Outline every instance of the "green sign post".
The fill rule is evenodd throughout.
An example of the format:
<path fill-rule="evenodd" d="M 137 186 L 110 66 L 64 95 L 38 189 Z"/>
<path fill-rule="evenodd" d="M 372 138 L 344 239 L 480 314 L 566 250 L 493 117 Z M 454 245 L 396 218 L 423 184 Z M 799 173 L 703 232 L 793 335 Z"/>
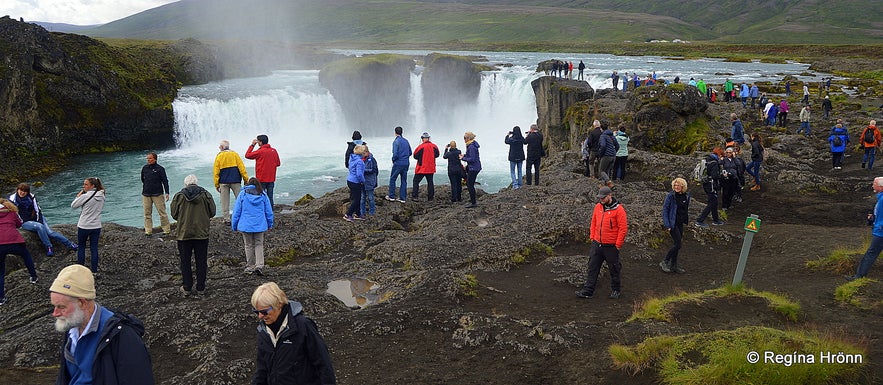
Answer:
<path fill-rule="evenodd" d="M 754 234 L 759 232 L 761 221 L 756 214 L 751 214 L 746 220 L 744 228 L 746 231 L 740 255 L 734 276 L 733 283 L 734 286 L 741 283 L 747 261 L 748 254 L 752 243 Z"/>

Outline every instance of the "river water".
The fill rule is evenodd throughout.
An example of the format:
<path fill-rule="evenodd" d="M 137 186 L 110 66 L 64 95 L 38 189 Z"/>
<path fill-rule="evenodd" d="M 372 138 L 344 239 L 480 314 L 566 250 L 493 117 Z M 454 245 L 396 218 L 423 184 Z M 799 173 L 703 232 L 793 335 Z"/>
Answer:
<path fill-rule="evenodd" d="M 223 139 L 231 141 L 231 148 L 242 155 L 253 138 L 260 134 L 268 134 L 270 144 L 279 151 L 282 164 L 278 171 L 274 200 L 280 204 L 289 204 L 306 194 L 317 196 L 347 186 L 343 155 L 352 132 L 334 98 L 318 82 L 318 71 L 276 71 L 270 76 L 229 80 L 182 88 L 173 104 L 177 146 L 158 150 L 158 163 L 167 169 L 172 195 L 181 189 L 185 175 L 196 174 L 201 185 L 218 197 L 213 187 L 212 170 L 218 142 Z M 474 131 L 481 148 L 483 170 L 478 179 L 485 191 L 495 192 L 509 185 L 507 147 L 502 140 L 515 124 L 525 130 L 537 118 L 535 101 L 530 82 L 542 75 L 534 72 L 538 62 L 554 58 L 573 61 L 576 65 L 582 59 L 587 66 L 586 79 L 595 89 L 611 87 L 610 73 L 614 70 L 631 73 L 637 71 L 642 77 L 654 70 L 660 78 L 703 79 L 708 83 L 723 83 L 728 76 L 734 83 L 779 80 L 785 75 L 798 75 L 807 71 L 807 64 L 730 63 L 712 59 L 692 60 L 669 60 L 661 57 L 555 53 L 449 52 L 453 54 L 486 56 L 491 64 L 508 64 L 497 71 L 484 73 L 478 102 L 443 125 L 427 122 L 423 110 L 419 66 L 412 75 L 411 120 L 401 124 L 413 148 L 417 146 L 421 132 L 429 131 L 439 147 L 454 139 L 462 149 L 462 132 Z M 50 224 L 75 223 L 79 214 L 69 206 L 86 177 L 100 177 L 108 192 L 102 220 L 138 227 L 142 225 L 140 169 L 145 163 L 146 151 L 77 156 L 67 169 L 44 180 L 44 186 L 33 189 Z M 379 185 L 384 186 L 388 180 L 393 133 L 391 126 L 388 134 L 363 137 L 380 164 Z M 432 51 L 361 51 L 339 51 L 348 54 L 391 52 L 424 56 Z M 437 184 L 447 184 L 444 161 L 440 159 Z M 254 175 L 254 161 L 245 160 L 250 177 Z"/>

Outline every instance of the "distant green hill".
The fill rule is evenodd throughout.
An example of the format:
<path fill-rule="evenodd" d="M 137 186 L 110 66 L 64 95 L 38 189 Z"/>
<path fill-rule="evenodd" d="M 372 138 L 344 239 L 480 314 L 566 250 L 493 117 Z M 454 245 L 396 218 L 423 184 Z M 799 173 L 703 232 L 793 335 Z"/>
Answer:
<path fill-rule="evenodd" d="M 463 43 L 528 43 L 532 42 L 617 43 L 625 41 L 670 40 L 674 39 L 728 43 L 883 44 L 883 9 L 877 0 L 737 0 L 733 1 L 663 0 L 598 0 L 586 1 L 550 0 L 458 0 L 454 2 L 435 0 L 390 1 L 386 0 L 186 0 L 152 9 L 81 33 L 96 37 L 152 39 L 176 39 L 190 37 L 206 40 L 273 40 L 314 43 L 374 43 L 378 44 Z"/>

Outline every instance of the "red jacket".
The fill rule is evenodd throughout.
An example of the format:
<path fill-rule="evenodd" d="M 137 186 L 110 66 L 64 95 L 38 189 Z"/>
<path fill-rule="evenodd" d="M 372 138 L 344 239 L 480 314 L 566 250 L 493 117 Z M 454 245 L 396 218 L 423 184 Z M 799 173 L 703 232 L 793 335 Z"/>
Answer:
<path fill-rule="evenodd" d="M 878 130 L 876 126 L 869 126 L 864 129 L 859 138 L 863 148 L 879 147 L 881 143 L 881 134 L 879 130 Z M 874 143 L 868 143 L 864 141 L 865 134 L 867 130 L 873 130 L 875 139 Z"/>
<path fill-rule="evenodd" d="M 24 239 L 17 229 L 23 224 L 18 214 L 0 206 L 0 244 L 4 245 L 11 244 L 18 244 L 25 243 Z"/>
<path fill-rule="evenodd" d="M 427 141 L 420 144 L 413 153 L 413 157 L 417 160 L 415 167 L 415 174 L 434 174 L 436 171 L 436 163 L 435 158 L 438 158 L 440 154 L 437 146 L 429 141 Z"/>
<path fill-rule="evenodd" d="M 245 158 L 256 160 L 255 171 L 257 179 L 261 182 L 275 182 L 276 176 L 276 168 L 280 166 L 281 164 L 277 151 L 268 144 L 264 144 L 254 151 L 254 146 L 249 146 L 245 154 Z"/>
<path fill-rule="evenodd" d="M 615 199 L 610 206 L 606 207 L 600 203 L 596 204 L 593 211 L 590 228 L 590 239 L 604 245 L 614 245 L 618 248 L 622 248 L 628 229 L 627 218 L 625 210 Z"/>

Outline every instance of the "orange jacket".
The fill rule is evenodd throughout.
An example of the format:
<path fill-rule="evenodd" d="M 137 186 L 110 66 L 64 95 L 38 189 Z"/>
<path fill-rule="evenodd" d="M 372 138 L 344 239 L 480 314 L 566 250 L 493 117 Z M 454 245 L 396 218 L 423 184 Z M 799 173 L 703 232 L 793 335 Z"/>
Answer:
<path fill-rule="evenodd" d="M 859 138 L 863 148 L 879 147 L 881 143 L 881 134 L 879 130 L 878 130 L 876 126 L 867 126 L 862 132 Z M 874 143 L 868 143 L 864 141 L 865 134 L 867 130 L 873 130 L 875 139 Z"/>
<path fill-rule="evenodd" d="M 604 245 L 614 245 L 618 248 L 622 247 L 628 230 L 627 217 L 625 210 L 615 199 L 612 204 L 606 207 L 600 203 L 596 204 L 593 211 L 590 228 L 590 239 Z"/>

